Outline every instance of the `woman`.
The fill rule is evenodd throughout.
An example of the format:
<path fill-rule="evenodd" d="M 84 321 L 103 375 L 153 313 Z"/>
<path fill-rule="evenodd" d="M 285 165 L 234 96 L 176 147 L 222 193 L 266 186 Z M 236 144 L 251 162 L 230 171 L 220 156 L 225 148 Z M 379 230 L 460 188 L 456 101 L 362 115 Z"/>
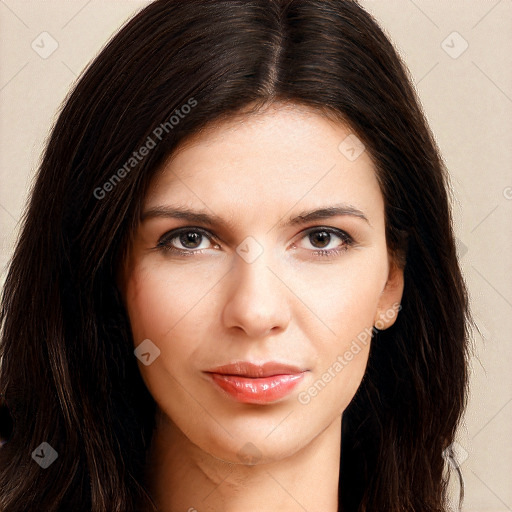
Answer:
<path fill-rule="evenodd" d="M 67 100 L 48 142 L 3 292 L 0 385 L 15 425 L 0 453 L 0 504 L 4 510 L 211 510 L 447 511 L 447 467 L 443 454 L 449 453 L 466 401 L 469 312 L 467 294 L 456 257 L 446 171 L 403 64 L 376 22 L 356 2 L 348 0 L 192 0 L 157 0 L 139 13 L 116 35 L 86 71 Z"/>

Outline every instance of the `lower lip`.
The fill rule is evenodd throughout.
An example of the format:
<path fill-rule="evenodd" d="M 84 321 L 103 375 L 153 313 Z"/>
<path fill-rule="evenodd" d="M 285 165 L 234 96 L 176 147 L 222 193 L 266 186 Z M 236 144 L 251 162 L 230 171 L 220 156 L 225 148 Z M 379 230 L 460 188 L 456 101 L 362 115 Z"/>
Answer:
<path fill-rule="evenodd" d="M 212 381 L 219 387 L 236 400 L 243 403 L 249 403 L 260 404 L 273 402 L 283 398 L 288 395 L 304 376 L 304 373 L 275 375 L 263 378 L 250 378 L 232 375 L 227 375 L 211 373 Z"/>

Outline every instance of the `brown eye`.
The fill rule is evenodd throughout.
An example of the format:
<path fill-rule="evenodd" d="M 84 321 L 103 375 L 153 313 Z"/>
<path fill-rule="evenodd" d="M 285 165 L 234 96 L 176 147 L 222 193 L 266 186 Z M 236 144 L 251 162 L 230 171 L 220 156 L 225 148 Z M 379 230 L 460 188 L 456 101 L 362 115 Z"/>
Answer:
<path fill-rule="evenodd" d="M 197 244 L 201 242 L 203 235 L 194 231 L 190 231 L 179 235 L 179 240 L 182 245 L 187 248 L 193 249 L 197 248 Z"/>
<path fill-rule="evenodd" d="M 331 239 L 331 234 L 325 231 L 317 231 L 312 233 L 308 234 L 310 242 L 316 247 L 319 248 L 323 248 L 329 244 Z"/>
<path fill-rule="evenodd" d="M 306 239 L 311 247 L 306 247 L 302 244 L 301 247 L 307 249 L 315 256 L 329 257 L 330 256 L 336 256 L 345 251 L 354 244 L 354 241 L 350 235 L 343 231 L 335 228 L 314 228 L 307 231 L 301 241 Z"/>
<path fill-rule="evenodd" d="M 213 237 L 203 230 L 198 228 L 182 228 L 180 229 L 169 232 L 162 236 L 157 245 L 157 248 L 166 251 L 173 252 L 177 254 L 187 256 L 192 255 L 195 253 L 201 253 L 203 249 L 207 249 L 219 246 L 213 243 Z M 210 244 L 204 247 L 204 243 Z"/>

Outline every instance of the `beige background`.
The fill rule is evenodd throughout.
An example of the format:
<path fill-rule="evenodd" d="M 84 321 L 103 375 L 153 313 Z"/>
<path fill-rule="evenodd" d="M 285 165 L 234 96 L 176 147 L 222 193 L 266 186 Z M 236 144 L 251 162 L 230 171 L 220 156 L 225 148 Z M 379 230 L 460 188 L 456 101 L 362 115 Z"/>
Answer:
<path fill-rule="evenodd" d="M 512 314 L 512 229 L 512 0 L 363 0 L 362 4 L 374 14 L 397 47 L 409 67 L 428 118 L 451 174 L 453 183 L 455 224 L 463 270 L 471 292 L 473 312 L 485 340 L 476 332 L 472 372 L 471 397 L 464 424 L 460 430 L 457 449 L 466 487 L 465 512 L 503 512 L 512 510 L 512 374 L 510 370 Z M 7 265 L 19 227 L 19 221 L 44 143 L 59 106 L 84 67 L 113 33 L 148 1 L 53 0 L 49 1 L 0 0 L 0 287 L 4 282 Z M 53 45 L 59 46 L 49 55 Z"/>

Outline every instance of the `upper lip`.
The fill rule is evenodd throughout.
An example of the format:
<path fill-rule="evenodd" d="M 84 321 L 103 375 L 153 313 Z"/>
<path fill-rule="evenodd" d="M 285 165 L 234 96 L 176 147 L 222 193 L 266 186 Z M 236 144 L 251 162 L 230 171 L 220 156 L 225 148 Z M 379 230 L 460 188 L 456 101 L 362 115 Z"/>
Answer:
<path fill-rule="evenodd" d="M 215 373 L 225 375 L 232 375 L 253 378 L 261 378 L 279 375 L 286 375 L 303 373 L 305 371 L 294 365 L 286 364 L 275 362 L 268 362 L 261 364 L 256 364 L 246 361 L 238 361 L 236 362 L 220 366 L 207 370 L 207 373 Z"/>

